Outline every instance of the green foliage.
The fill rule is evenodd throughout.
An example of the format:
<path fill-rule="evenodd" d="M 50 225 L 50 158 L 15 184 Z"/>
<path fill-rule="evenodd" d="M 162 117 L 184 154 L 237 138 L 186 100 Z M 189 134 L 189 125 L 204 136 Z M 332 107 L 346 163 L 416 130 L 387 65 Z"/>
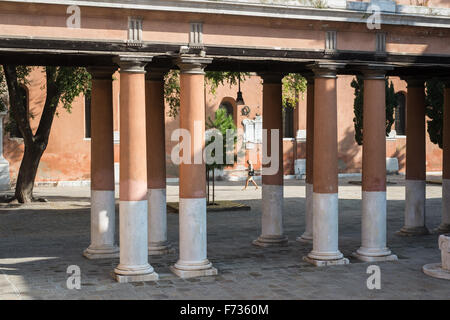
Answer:
<path fill-rule="evenodd" d="M 364 81 L 359 77 L 358 77 L 352 81 L 351 85 L 354 89 L 355 93 L 354 106 L 354 113 L 355 117 L 353 119 L 355 131 L 355 139 L 359 146 L 363 144 L 363 113 L 364 91 Z M 391 130 L 392 126 L 394 122 L 394 113 L 395 109 L 398 105 L 393 84 L 386 79 L 385 83 L 386 93 L 386 136 L 388 136 Z"/>
<path fill-rule="evenodd" d="M 8 92 L 7 87 L 5 76 L 3 71 L 3 67 L 4 66 L 0 65 L 0 112 L 4 112 L 7 111 Z M 23 85 L 27 85 L 29 82 L 27 79 L 28 74 L 32 71 L 32 67 L 24 66 L 17 66 L 16 68 L 18 80 L 19 84 Z M 22 99 L 25 97 L 21 97 Z"/>
<path fill-rule="evenodd" d="M 324 0 L 310 0 L 310 2 L 313 7 L 321 9 L 326 8 L 328 7 L 328 3 Z"/>
<path fill-rule="evenodd" d="M 172 70 L 167 73 L 165 77 L 164 94 L 165 100 L 169 107 L 168 115 L 173 118 L 174 118 L 178 115 L 180 103 L 180 87 L 179 70 Z"/>
<path fill-rule="evenodd" d="M 168 115 L 173 118 L 174 118 L 178 115 L 180 103 L 180 80 L 179 76 L 180 74 L 178 70 L 171 70 L 165 77 L 165 81 L 164 90 L 165 100 L 169 107 Z M 216 91 L 219 85 L 223 85 L 227 82 L 230 86 L 237 85 L 240 76 L 241 82 L 245 81 L 246 77 L 250 75 L 249 73 L 241 72 L 227 72 L 209 71 L 205 73 L 205 85 L 209 85 L 209 92 L 214 95 L 216 94 Z"/>
<path fill-rule="evenodd" d="M 216 94 L 216 91 L 219 85 L 224 85 L 226 81 L 230 87 L 238 84 L 239 77 L 242 83 L 247 79 L 245 78 L 251 75 L 247 72 L 230 72 L 210 71 L 205 72 L 205 79 L 207 84 L 209 85 L 210 93 L 214 95 Z"/>
<path fill-rule="evenodd" d="M 174 118 L 178 115 L 180 103 L 180 89 L 179 70 L 171 70 L 165 77 L 165 84 L 164 88 L 165 100 L 169 107 L 168 115 L 173 118 Z M 299 74 L 294 74 L 292 73 L 283 78 L 283 107 L 295 107 L 297 104 L 300 91 L 301 93 L 305 92 L 306 88 L 306 80 Z M 231 72 L 209 71 L 205 73 L 205 85 L 209 85 L 209 92 L 215 96 L 218 86 L 228 83 L 230 87 L 238 84 L 239 76 L 242 83 L 251 75 L 247 72 Z"/>
<path fill-rule="evenodd" d="M 221 133 L 223 140 L 223 156 L 222 163 L 218 163 L 206 164 L 207 170 L 220 169 L 227 166 L 226 159 L 226 142 L 227 130 L 231 134 L 235 134 L 237 129 L 234 123 L 232 116 L 227 114 L 226 108 L 220 108 L 216 110 L 214 120 L 212 120 L 209 116 L 205 126 L 207 130 L 208 129 L 217 129 Z M 206 146 L 214 142 L 215 138 L 214 136 L 211 140 L 206 142 Z M 235 144 L 238 138 L 234 135 L 233 145 Z M 215 157 L 215 149 L 211 156 Z"/>
<path fill-rule="evenodd" d="M 299 100 L 299 93 L 303 93 L 306 91 L 307 83 L 306 79 L 299 74 L 291 73 L 283 78 L 282 83 L 282 102 L 284 108 L 290 107 L 295 108 Z"/>
<path fill-rule="evenodd" d="M 51 107 L 56 108 L 60 102 L 63 108 L 70 113 L 74 99 L 82 93 L 86 95 L 90 95 L 91 89 L 91 76 L 84 67 L 59 67 L 47 66 L 44 71 L 49 79 L 47 79 L 47 83 L 54 84 L 56 93 L 51 102 Z"/>
<path fill-rule="evenodd" d="M 10 133 L 19 131 L 18 126 L 15 119 L 15 108 L 7 108 L 7 98 L 8 93 L 6 79 L 3 70 L 3 66 L 0 66 L 0 112 L 8 111 L 8 116 L 7 120 L 4 124 L 5 131 Z M 30 83 L 27 77 L 34 67 L 24 66 L 17 66 L 16 69 L 17 76 L 17 80 L 20 85 L 24 87 Z M 27 97 L 23 95 L 25 91 L 18 91 L 17 94 L 18 95 L 17 99 L 21 99 L 23 102 Z M 28 115 L 31 119 L 33 115 L 30 113 Z"/>
<path fill-rule="evenodd" d="M 443 142 L 442 138 L 443 132 L 443 120 L 444 90 L 444 83 L 436 79 L 431 79 L 426 82 L 426 114 L 430 120 L 427 121 L 427 130 L 429 134 L 431 140 L 434 144 L 438 144 L 441 149 L 443 148 Z"/>
<path fill-rule="evenodd" d="M 61 67 L 47 66 L 42 70 L 48 78 L 46 84 L 40 89 L 47 89 L 48 84 L 52 84 L 52 100 L 50 104 L 50 108 L 56 108 L 60 102 L 63 108 L 70 113 L 74 99 L 82 93 L 86 95 L 90 95 L 91 87 L 91 76 L 84 67 Z M 3 71 L 3 68 L 0 68 L 0 111 L 6 111 L 6 99 L 7 89 L 6 82 Z M 29 84 L 28 76 L 33 69 L 33 67 L 23 66 L 17 66 L 16 69 L 18 83 L 25 86 Z M 9 120 L 5 125 L 6 130 L 10 131 L 17 126 L 14 119 L 14 106 L 9 109 Z M 27 97 L 16 97 L 22 101 Z M 31 118 L 34 116 L 30 113 L 28 116 Z M 16 94 L 22 94 L 20 91 Z"/>
<path fill-rule="evenodd" d="M 0 112 L 3 112 L 7 110 L 6 103 L 7 88 L 2 66 L 0 66 Z"/>

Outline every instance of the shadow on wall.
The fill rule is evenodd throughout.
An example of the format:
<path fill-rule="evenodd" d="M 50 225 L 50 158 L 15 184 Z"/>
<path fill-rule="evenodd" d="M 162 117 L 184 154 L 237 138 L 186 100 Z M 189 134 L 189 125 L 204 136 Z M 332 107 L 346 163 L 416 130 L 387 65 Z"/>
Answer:
<path fill-rule="evenodd" d="M 24 145 L 21 139 L 17 139 L 15 138 L 11 139 L 8 134 L 4 132 L 4 140 L 7 140 L 7 143 L 4 143 L 4 148 L 3 155 L 5 159 L 9 162 L 10 174 L 11 184 L 12 186 L 16 184 L 17 179 L 21 162 L 23 157 L 23 153 Z"/>
<path fill-rule="evenodd" d="M 344 134 L 342 139 L 338 143 L 338 167 L 339 173 L 357 173 L 361 172 L 362 164 L 362 148 L 356 143 L 355 138 L 355 134 L 353 126 L 348 126 Z"/>
<path fill-rule="evenodd" d="M 398 159 L 399 168 L 399 172 L 405 172 L 406 166 L 406 144 L 404 144 L 400 146 L 397 145 L 396 150 L 392 155 L 389 155 L 389 157 L 396 158 Z"/>

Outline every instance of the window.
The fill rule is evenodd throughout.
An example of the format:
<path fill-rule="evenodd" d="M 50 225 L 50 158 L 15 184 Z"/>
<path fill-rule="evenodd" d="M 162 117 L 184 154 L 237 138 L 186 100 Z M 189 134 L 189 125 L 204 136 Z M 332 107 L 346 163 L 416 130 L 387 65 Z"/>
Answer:
<path fill-rule="evenodd" d="M 244 142 L 255 143 L 262 143 L 262 118 L 261 116 L 257 116 L 254 120 L 251 120 L 247 119 L 243 120 L 244 130 Z"/>
<path fill-rule="evenodd" d="M 89 96 L 85 96 L 85 138 L 91 138 L 91 97 Z"/>
<path fill-rule="evenodd" d="M 11 138 L 23 138 L 22 134 L 20 131 L 19 127 L 12 117 L 10 120 L 10 127 L 9 129 Z M 26 88 L 20 85 L 19 89 L 19 93 L 22 99 L 22 102 L 27 111 L 27 115 L 29 110 L 28 99 L 28 94 Z"/>
<path fill-rule="evenodd" d="M 234 120 L 234 112 L 232 104 L 229 102 L 225 101 L 220 104 L 219 108 L 222 108 L 226 110 L 228 116 L 231 116 Z"/>
<path fill-rule="evenodd" d="M 395 111 L 395 126 L 396 134 L 399 135 L 405 135 L 406 133 L 406 101 L 405 94 L 401 92 L 400 92 L 396 94 L 398 105 L 398 106 Z"/>
<path fill-rule="evenodd" d="M 292 107 L 288 106 L 289 107 L 283 108 L 283 137 L 286 138 L 294 138 L 294 110 Z"/>

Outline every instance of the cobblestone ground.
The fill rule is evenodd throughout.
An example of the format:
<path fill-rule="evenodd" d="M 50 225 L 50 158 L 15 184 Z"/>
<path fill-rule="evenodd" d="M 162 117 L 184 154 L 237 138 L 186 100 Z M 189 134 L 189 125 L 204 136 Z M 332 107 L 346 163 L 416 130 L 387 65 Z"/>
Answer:
<path fill-rule="evenodd" d="M 304 230 L 305 187 L 303 181 L 291 180 L 285 182 L 285 232 L 289 238 L 289 246 L 282 248 L 261 248 L 252 246 L 251 242 L 259 235 L 261 208 L 261 191 L 251 188 L 243 192 L 240 183 L 218 183 L 216 193 L 218 199 L 235 199 L 251 206 L 251 211 L 218 212 L 208 213 L 208 257 L 219 271 L 218 276 L 182 280 L 170 273 L 169 266 L 177 261 L 178 237 L 178 214 L 168 214 L 168 236 L 175 249 L 173 253 L 160 257 L 150 257 L 150 262 L 162 278 L 156 282 L 120 284 L 112 280 L 111 273 L 119 259 L 87 260 L 80 254 L 89 244 L 89 187 L 36 188 L 36 195 L 46 197 L 50 202 L 17 207 L 0 205 L 0 299 L 354 299 L 450 299 L 450 281 L 435 279 L 423 274 L 421 269 L 424 264 L 441 261 L 436 234 L 406 238 L 395 235 L 395 231 L 401 228 L 403 223 L 404 197 L 403 178 L 394 175 L 387 180 L 394 182 L 388 186 L 388 245 L 399 258 L 396 262 L 377 263 L 381 269 L 381 290 L 369 290 L 366 285 L 368 264 L 359 262 L 351 258 L 351 253 L 360 246 L 361 195 L 360 186 L 349 183 L 349 178 L 341 179 L 339 192 L 340 200 L 340 249 L 350 260 L 350 265 L 318 268 L 301 261 L 310 250 L 312 246 L 294 241 Z M 441 187 L 437 185 L 427 185 L 427 224 L 430 229 L 437 227 L 440 221 L 441 199 Z M 67 289 L 66 282 L 68 276 L 66 272 L 68 265 L 78 265 L 81 269 L 81 290 Z M 177 201 L 178 186 L 171 184 L 168 188 L 168 201 Z"/>

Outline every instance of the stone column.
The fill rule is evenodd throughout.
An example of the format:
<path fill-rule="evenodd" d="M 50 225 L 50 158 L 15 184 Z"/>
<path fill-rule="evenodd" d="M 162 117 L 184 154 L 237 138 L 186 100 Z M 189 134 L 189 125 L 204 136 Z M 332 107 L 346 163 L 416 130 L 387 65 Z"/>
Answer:
<path fill-rule="evenodd" d="M 338 249 L 338 169 L 337 118 L 337 110 L 336 73 L 341 64 L 323 64 L 317 63 L 312 67 L 315 74 L 314 107 L 314 145 L 313 156 L 314 160 L 313 169 L 313 250 L 303 259 L 316 266 L 348 264 L 349 262 Z"/>
<path fill-rule="evenodd" d="M 3 153 L 3 120 L 7 113 L 5 112 L 1 112 L 0 115 L 0 191 L 6 191 L 11 189 L 10 183 L 10 179 L 9 162 L 4 158 Z"/>
<path fill-rule="evenodd" d="M 159 255 L 169 253 L 170 246 L 167 240 L 167 223 L 166 200 L 166 164 L 165 141 L 164 78 L 166 70 L 150 69 L 146 75 L 146 121 L 147 143 L 147 175 L 148 197 L 148 251 L 149 255 Z"/>
<path fill-rule="evenodd" d="M 429 233 L 425 223 L 426 181 L 426 140 L 425 117 L 425 100 L 424 79 L 419 79 L 407 78 L 407 86 L 406 131 L 407 138 L 406 143 L 406 168 L 405 191 L 405 210 L 404 225 L 397 234 L 402 235 L 421 235 Z"/>
<path fill-rule="evenodd" d="M 146 123 L 145 110 L 145 65 L 149 58 L 121 56 L 118 60 L 120 67 L 120 264 L 114 269 L 116 281 L 127 282 L 157 280 L 158 276 L 148 261 L 147 199 Z"/>
<path fill-rule="evenodd" d="M 362 228 L 361 232 L 362 242 L 362 246 L 353 254 L 359 259 L 365 261 L 378 261 L 397 260 L 396 256 L 391 254 L 391 252 L 386 246 L 386 234 L 387 230 L 386 223 L 386 135 L 385 94 L 385 70 L 368 70 L 364 72 L 364 94 L 363 123 L 364 132 L 363 141 L 362 186 Z"/>
<path fill-rule="evenodd" d="M 442 189 L 442 220 L 440 225 L 437 230 L 437 232 L 442 233 L 450 233 L 450 80 L 446 80 L 445 83 L 444 95 L 443 120 L 443 160 Z"/>
<path fill-rule="evenodd" d="M 283 75 L 279 73 L 266 73 L 261 75 L 263 82 L 263 131 L 263 147 L 267 151 L 263 152 L 262 185 L 262 218 L 261 225 L 262 229 L 261 234 L 252 244 L 263 247 L 274 246 L 286 246 L 288 242 L 287 238 L 283 233 L 283 155 L 282 120 L 282 82 Z M 271 158 L 271 162 L 267 163 L 268 159 L 264 159 L 266 153 Z M 272 150 L 272 144 L 276 144 L 273 150 L 277 154 L 271 154 Z M 273 138 L 278 141 L 272 141 Z"/>
<path fill-rule="evenodd" d="M 116 69 L 112 67 L 110 68 L 90 68 L 89 71 L 92 75 L 91 112 L 91 245 L 82 253 L 85 257 L 91 259 L 117 257 L 119 254 L 119 249 L 115 242 L 115 197 L 114 166 L 113 123 L 112 84 L 112 75 Z"/>
<path fill-rule="evenodd" d="M 190 150 L 183 150 L 183 157 L 189 160 L 180 163 L 179 172 L 179 259 L 175 265 L 171 267 L 172 272 L 182 278 L 216 275 L 217 271 L 207 259 L 207 237 L 206 214 L 206 169 L 203 154 L 205 146 L 205 106 L 204 83 L 204 68 L 212 59 L 194 56 L 181 56 L 177 61 L 180 71 L 180 128 L 190 135 Z M 185 152 L 191 153 L 187 156 Z"/>
<path fill-rule="evenodd" d="M 306 131 L 306 176 L 305 183 L 306 193 L 305 228 L 305 232 L 296 240 L 303 242 L 312 242 L 313 238 L 313 160 L 314 132 L 314 76 L 312 75 L 305 76 L 307 83 L 307 108 Z"/>
<path fill-rule="evenodd" d="M 430 276 L 437 278 L 443 279 L 450 280 L 450 235 L 439 235 L 439 248 L 441 251 L 441 263 L 433 263 L 424 265 L 422 269 L 424 273 Z"/>

